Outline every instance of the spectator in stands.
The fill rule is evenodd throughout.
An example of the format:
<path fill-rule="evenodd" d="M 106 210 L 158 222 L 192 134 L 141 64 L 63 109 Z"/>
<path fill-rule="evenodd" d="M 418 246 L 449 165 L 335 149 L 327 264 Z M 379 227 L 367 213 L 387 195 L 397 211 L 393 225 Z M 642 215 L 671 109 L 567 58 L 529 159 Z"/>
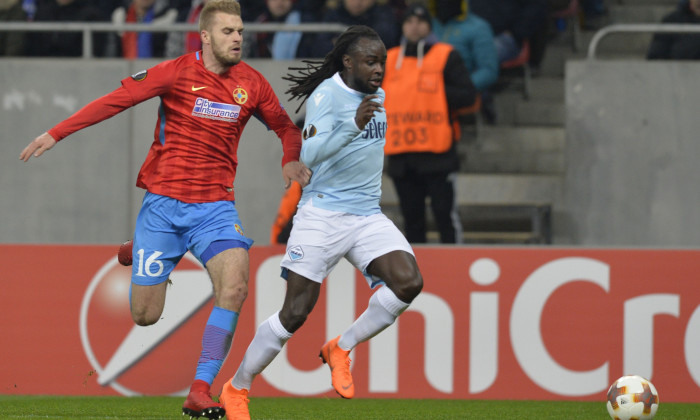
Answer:
<path fill-rule="evenodd" d="M 24 44 L 25 36 L 23 32 L 17 31 L 10 31 L 6 32 L 0 32 L 0 56 L 18 56 L 23 54 L 24 50 Z M 23 9 L 21 0 L 0 0 L 0 22 L 27 22 L 27 15 Z"/>
<path fill-rule="evenodd" d="M 370 27 L 378 33 L 387 48 L 398 45 L 400 34 L 399 26 L 396 21 L 396 15 L 393 8 L 386 3 L 379 4 L 378 0 L 341 0 L 337 7 L 331 7 L 331 1 L 328 9 L 321 18 L 322 23 L 339 23 L 347 25 L 365 25 Z M 318 33 L 311 44 L 309 50 L 298 51 L 301 57 L 324 57 L 333 48 L 334 40 L 340 35 L 337 33 Z"/>
<path fill-rule="evenodd" d="M 37 5 L 38 1 L 36 0 L 21 0 L 22 6 L 22 8 L 25 12 L 27 16 L 27 21 L 34 21 L 34 20 L 36 13 Z"/>
<path fill-rule="evenodd" d="M 651 60 L 656 59 L 681 60 L 695 60 L 700 59 L 700 34 L 694 33 L 657 33 L 653 38 L 646 57 Z M 663 23 L 688 24 L 700 24 L 700 0 L 687 0 L 680 3 L 676 10 L 665 16 L 662 20 Z"/>
<path fill-rule="evenodd" d="M 432 27 L 435 34 L 441 41 L 451 44 L 461 56 L 469 72 L 471 81 L 479 92 L 484 92 L 497 81 L 499 69 L 498 59 L 495 47 L 493 33 L 488 23 L 481 18 L 468 11 L 468 2 L 464 0 L 435 0 L 433 10 L 437 10 Z"/>
<path fill-rule="evenodd" d="M 458 52 L 449 44 L 440 42 L 431 31 L 431 17 L 426 7 L 420 3 L 408 7 L 402 25 L 401 45 L 388 50 L 384 81 L 382 86 L 386 93 L 384 105 L 387 115 L 388 131 L 386 135 L 385 152 L 388 156 L 387 173 L 393 180 L 399 199 L 406 237 L 410 243 L 426 243 L 426 199 L 430 197 L 430 203 L 442 243 L 461 243 L 461 225 L 455 204 L 455 174 L 459 169 L 459 160 L 456 149 L 457 136 L 450 119 L 451 111 L 472 105 L 476 101 L 477 92 L 469 77 L 468 72 Z"/>
<path fill-rule="evenodd" d="M 525 41 L 531 39 L 536 34 L 546 30 L 548 5 L 546 0 L 470 0 L 470 11 L 483 18 L 490 24 L 494 34 L 499 62 L 508 61 L 518 56 Z M 547 44 L 542 43 L 542 47 Z"/>
<path fill-rule="evenodd" d="M 199 31 L 193 31 L 191 32 L 174 32 L 168 33 L 165 46 L 165 53 L 166 57 L 178 57 L 184 54 L 199 51 L 202 47 Z M 199 22 L 199 15 L 207 0 L 191 0 L 186 8 L 181 4 L 178 8 L 177 22 L 195 25 Z"/>
<path fill-rule="evenodd" d="M 108 21 L 111 20 L 112 15 L 115 10 L 123 5 L 123 0 L 91 0 L 93 5 L 99 9 L 102 16 L 102 20 Z M 29 0 L 32 1 L 36 1 L 38 0 Z M 24 0 L 25 2 L 28 0 Z M 40 0 L 39 1 L 44 1 Z"/>
<path fill-rule="evenodd" d="M 241 6 L 241 17 L 244 22 L 251 22 L 255 20 L 255 18 L 264 12 L 266 7 L 265 5 L 265 1 L 257 0 L 240 0 L 238 1 Z"/>
<path fill-rule="evenodd" d="M 608 12 L 603 0 L 581 0 L 581 6 L 583 13 L 583 27 L 589 30 L 597 30 L 606 24 L 606 16 Z"/>
<path fill-rule="evenodd" d="M 121 32 L 111 35 L 109 51 L 109 55 L 122 57 L 130 59 L 158 57 L 165 57 L 165 46 L 168 32 Z M 171 5 L 170 0 L 128 0 L 123 6 L 115 9 L 112 15 L 112 22 L 116 24 L 133 23 L 145 23 L 155 25 L 166 25 L 174 23 L 177 17 L 177 9 Z"/>
<path fill-rule="evenodd" d="M 245 56 L 259 58 L 271 58 L 281 60 L 290 60 L 295 58 L 297 54 L 297 50 L 302 36 L 302 32 L 261 32 L 255 33 L 249 36 L 244 44 Z M 255 20 L 255 23 L 283 23 L 293 25 L 301 23 L 301 11 L 293 9 L 294 4 L 292 0 L 265 0 L 266 8 Z"/>
<path fill-rule="evenodd" d="M 277 214 L 271 228 L 270 244 L 286 244 L 288 240 L 293 224 L 293 218 L 296 213 L 298 204 L 300 200 L 302 192 L 302 188 L 300 184 L 294 181 L 288 189 L 284 193 L 280 201 Z"/>
<path fill-rule="evenodd" d="M 301 12 L 303 17 L 306 17 L 302 21 L 313 22 L 319 22 L 328 10 L 327 4 L 327 0 L 296 0 L 295 8 Z M 333 7 L 338 6 L 334 4 Z"/>
<path fill-rule="evenodd" d="M 26 34 L 25 53 L 31 56 L 69 57 L 78 57 L 83 55 L 83 45 L 82 32 L 30 32 Z M 105 20 L 100 10 L 92 6 L 89 0 L 48 0 L 38 2 L 34 21 L 41 22 L 95 22 Z M 93 34 L 93 56 L 104 56 L 105 34 Z"/>
<path fill-rule="evenodd" d="M 319 0 L 296 0 L 295 9 L 300 11 L 302 23 L 319 23 L 329 10 L 328 3 L 331 3 L 332 8 L 337 7 L 337 1 Z M 318 34 L 309 32 L 310 33 L 303 33 L 300 43 L 297 49 L 297 57 L 312 57 L 312 52 L 314 49 L 314 44 Z"/>
<path fill-rule="evenodd" d="M 433 20 L 433 31 L 440 40 L 452 45 L 462 58 L 470 76 L 470 80 L 481 95 L 482 101 L 482 110 L 487 122 L 494 123 L 496 117 L 492 97 L 489 90 L 498 79 L 499 71 L 499 64 L 492 29 L 486 21 L 473 13 L 469 9 L 469 4 L 467 0 L 433 0 L 428 3 L 430 9 L 435 12 Z"/>
<path fill-rule="evenodd" d="M 280 201 L 276 217 L 271 227 L 270 244 L 286 244 L 289 238 L 293 224 L 293 219 L 296 214 L 298 205 L 302 194 L 302 187 L 298 182 L 292 181 L 291 185 L 284 193 Z M 303 129 L 305 120 L 304 115 L 296 119 L 295 124 L 299 129 Z"/>

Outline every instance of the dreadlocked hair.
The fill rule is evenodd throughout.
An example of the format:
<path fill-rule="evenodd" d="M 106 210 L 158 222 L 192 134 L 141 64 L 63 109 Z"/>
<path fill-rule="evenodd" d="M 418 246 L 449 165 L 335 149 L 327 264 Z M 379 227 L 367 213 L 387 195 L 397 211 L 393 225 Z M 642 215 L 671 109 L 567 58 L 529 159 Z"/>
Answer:
<path fill-rule="evenodd" d="M 289 70 L 298 72 L 298 74 L 288 73 L 286 77 L 282 77 L 283 80 L 291 81 L 293 85 L 284 93 L 291 95 L 289 100 L 299 99 L 302 101 L 296 111 L 297 113 L 311 93 L 326 79 L 331 78 L 335 73 L 344 69 L 343 60 L 343 55 L 353 52 L 359 39 L 365 38 L 381 40 L 378 34 L 372 28 L 362 25 L 354 25 L 347 28 L 340 36 L 335 43 L 334 47 L 325 57 L 323 61 L 311 60 L 302 60 L 306 67 L 289 67 Z"/>

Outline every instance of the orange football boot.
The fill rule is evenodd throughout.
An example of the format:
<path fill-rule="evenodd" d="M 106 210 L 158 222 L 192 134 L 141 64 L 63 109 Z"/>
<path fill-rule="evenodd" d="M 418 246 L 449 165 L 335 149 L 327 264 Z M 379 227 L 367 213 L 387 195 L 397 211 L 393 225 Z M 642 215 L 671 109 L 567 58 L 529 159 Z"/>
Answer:
<path fill-rule="evenodd" d="M 249 399 L 247 397 L 249 391 L 245 389 L 239 390 L 234 387 L 229 379 L 224 386 L 219 399 L 223 404 L 226 414 L 226 418 L 229 420 L 251 420 L 248 408 Z"/>
<path fill-rule="evenodd" d="M 349 356 L 350 351 L 342 350 L 338 345 L 339 336 L 327 342 L 322 348 L 319 355 L 323 362 L 328 364 L 331 371 L 332 384 L 337 393 L 343 398 L 350 399 L 354 397 L 354 386 L 352 376 L 350 370 L 350 364 L 351 360 Z"/>

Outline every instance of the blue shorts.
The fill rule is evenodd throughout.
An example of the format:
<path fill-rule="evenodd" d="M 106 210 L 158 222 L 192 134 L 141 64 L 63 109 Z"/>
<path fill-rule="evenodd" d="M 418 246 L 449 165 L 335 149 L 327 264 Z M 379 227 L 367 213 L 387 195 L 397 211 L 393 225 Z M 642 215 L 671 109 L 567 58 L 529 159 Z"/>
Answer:
<path fill-rule="evenodd" d="M 213 256 L 225 250 L 239 247 L 248 250 L 254 241 L 244 236 L 240 220 L 233 201 L 223 201 L 207 203 L 187 203 L 168 197 L 146 192 L 141 209 L 137 218 L 133 242 L 132 283 L 140 285 L 153 285 L 165 282 L 182 257 L 188 250 L 204 265 Z"/>

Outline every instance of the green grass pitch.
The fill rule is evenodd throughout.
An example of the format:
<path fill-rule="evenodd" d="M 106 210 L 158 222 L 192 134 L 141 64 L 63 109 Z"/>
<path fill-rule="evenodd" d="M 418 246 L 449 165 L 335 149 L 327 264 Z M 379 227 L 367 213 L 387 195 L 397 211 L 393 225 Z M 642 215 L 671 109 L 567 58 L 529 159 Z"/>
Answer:
<path fill-rule="evenodd" d="M 449 420 L 455 419 L 484 420 L 512 419 L 523 420 L 604 420 L 609 419 L 604 402 L 451 400 L 361 399 L 345 400 L 338 398 L 253 398 L 250 403 L 251 418 L 257 420 Z M 182 398 L 168 397 L 77 397 L 0 395 L 0 419 L 183 419 L 180 410 Z M 654 420 L 700 419 L 700 404 L 686 404 L 666 403 L 662 402 Z"/>

